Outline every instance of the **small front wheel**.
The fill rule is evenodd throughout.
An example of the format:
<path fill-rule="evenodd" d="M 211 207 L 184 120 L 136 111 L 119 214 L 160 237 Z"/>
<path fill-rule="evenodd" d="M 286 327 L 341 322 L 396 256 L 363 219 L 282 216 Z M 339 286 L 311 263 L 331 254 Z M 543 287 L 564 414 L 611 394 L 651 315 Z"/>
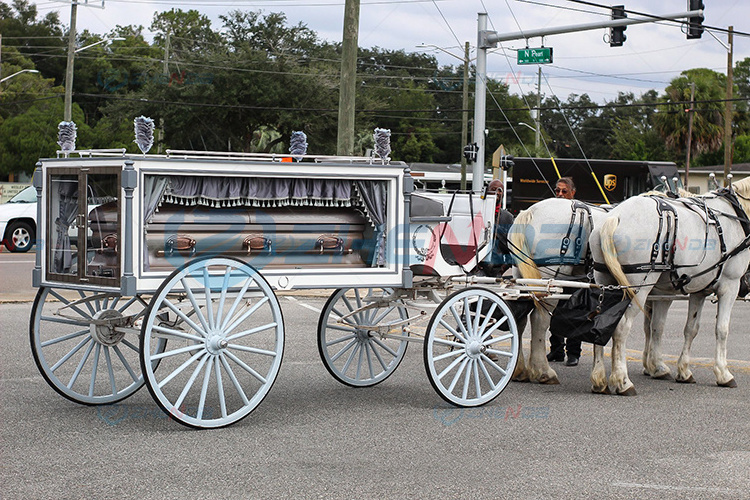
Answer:
<path fill-rule="evenodd" d="M 388 378 L 398 367 L 405 354 L 408 342 L 408 335 L 405 330 L 407 315 L 407 311 L 399 301 L 391 301 L 386 298 L 393 294 L 393 289 L 374 288 L 370 289 L 347 288 L 335 291 L 327 301 L 319 319 L 318 330 L 318 348 L 320 356 L 327 370 L 335 379 L 344 384 L 355 387 L 373 386 Z"/>
<path fill-rule="evenodd" d="M 445 298 L 433 315 L 428 326 L 424 346 L 424 363 L 431 385 L 444 400 L 457 406 L 468 407 L 479 406 L 491 401 L 501 393 L 510 381 L 518 360 L 519 348 L 519 338 L 516 323 L 508 306 L 497 294 L 484 288 L 470 287 L 458 291 Z M 507 325 L 508 332 L 500 330 L 501 325 Z"/>
<path fill-rule="evenodd" d="M 230 425 L 245 417 L 260 404 L 272 387 L 280 368 L 284 343 L 284 325 L 279 302 L 270 286 L 257 270 L 238 259 L 219 257 L 204 257 L 192 261 L 173 272 L 160 286 L 149 305 L 141 333 L 141 365 L 148 389 L 159 406 L 173 419 L 189 427 L 202 428 L 216 428 Z M 163 352 L 156 352 L 153 346 L 166 339 L 169 347 Z"/>

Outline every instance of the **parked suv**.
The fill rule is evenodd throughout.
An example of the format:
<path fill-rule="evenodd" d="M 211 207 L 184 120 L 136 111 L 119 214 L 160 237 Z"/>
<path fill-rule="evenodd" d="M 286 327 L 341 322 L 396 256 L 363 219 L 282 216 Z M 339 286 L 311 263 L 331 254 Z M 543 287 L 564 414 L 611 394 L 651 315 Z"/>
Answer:
<path fill-rule="evenodd" d="M 36 190 L 33 186 L 29 186 L 5 203 L 0 205 L 0 235 L 6 248 L 12 252 L 26 252 L 34 245 L 36 236 L 37 194 Z"/>

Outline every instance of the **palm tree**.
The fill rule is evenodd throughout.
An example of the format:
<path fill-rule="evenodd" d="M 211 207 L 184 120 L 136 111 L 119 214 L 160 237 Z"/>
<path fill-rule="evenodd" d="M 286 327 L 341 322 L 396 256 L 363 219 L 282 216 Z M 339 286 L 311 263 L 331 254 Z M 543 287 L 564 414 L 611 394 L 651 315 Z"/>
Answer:
<path fill-rule="evenodd" d="M 721 147 L 723 139 L 723 104 L 721 100 L 725 98 L 726 77 L 709 69 L 699 68 L 684 71 L 681 75 L 671 81 L 660 101 L 667 103 L 675 103 L 675 105 L 662 107 L 654 116 L 654 124 L 657 131 L 665 141 L 668 148 L 677 152 L 686 152 L 688 139 L 688 128 L 691 91 L 691 84 L 695 85 L 695 99 L 691 147 L 691 155 L 707 152 L 715 151 Z"/>

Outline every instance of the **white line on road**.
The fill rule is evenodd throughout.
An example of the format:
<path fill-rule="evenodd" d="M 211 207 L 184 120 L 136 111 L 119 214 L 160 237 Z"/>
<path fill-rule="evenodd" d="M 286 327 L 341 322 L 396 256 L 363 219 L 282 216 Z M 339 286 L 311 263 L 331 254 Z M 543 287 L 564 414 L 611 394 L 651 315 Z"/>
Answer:
<path fill-rule="evenodd" d="M 33 264 L 37 261 L 33 260 L 29 260 L 31 261 L 14 261 L 0 262 L 0 264 L 17 264 L 22 263 L 26 264 L 31 263 Z"/>
<path fill-rule="evenodd" d="M 292 302 L 294 302 L 303 307 L 315 312 L 319 314 L 322 312 L 321 309 L 319 309 L 299 301 L 296 298 L 288 296 L 287 295 L 286 299 Z"/>

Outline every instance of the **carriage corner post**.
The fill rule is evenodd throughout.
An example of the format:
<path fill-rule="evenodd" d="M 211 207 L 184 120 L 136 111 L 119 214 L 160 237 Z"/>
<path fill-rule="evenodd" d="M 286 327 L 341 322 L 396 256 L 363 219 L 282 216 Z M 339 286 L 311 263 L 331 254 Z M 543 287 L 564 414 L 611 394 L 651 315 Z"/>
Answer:
<path fill-rule="evenodd" d="M 134 190 L 137 186 L 137 173 L 134 168 L 134 162 L 131 160 L 126 160 L 121 179 L 122 187 L 125 192 L 124 249 L 124 266 L 123 275 L 121 281 L 121 292 L 123 296 L 134 296 L 136 293 L 136 279 L 133 272 L 133 257 L 132 253 L 133 241 L 133 194 Z"/>
<path fill-rule="evenodd" d="M 42 162 L 37 162 L 33 177 L 32 184 L 36 190 L 37 194 L 37 208 L 36 221 L 42 221 L 43 202 L 42 197 L 43 177 L 42 166 Z M 32 286 L 38 289 L 41 285 L 41 279 L 42 275 L 41 266 L 41 252 L 40 247 L 45 239 L 41 237 L 38 225 L 36 231 L 36 243 L 35 266 L 32 272 Z"/>

